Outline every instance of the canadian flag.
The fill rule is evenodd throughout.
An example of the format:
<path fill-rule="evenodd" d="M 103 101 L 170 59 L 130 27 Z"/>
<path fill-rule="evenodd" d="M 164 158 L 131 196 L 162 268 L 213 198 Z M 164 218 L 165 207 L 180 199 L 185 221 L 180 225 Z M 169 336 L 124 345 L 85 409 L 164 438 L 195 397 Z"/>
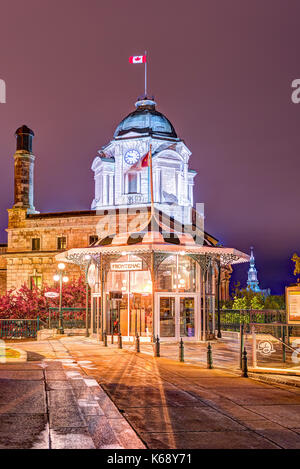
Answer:
<path fill-rule="evenodd" d="M 142 63 L 146 63 L 146 55 L 141 55 L 143 56 L 133 56 L 129 57 L 129 63 L 135 64 Z"/>
<path fill-rule="evenodd" d="M 148 152 L 134 164 L 128 168 L 129 169 L 125 172 L 127 173 L 132 170 L 139 171 L 143 168 L 149 166 L 149 163 L 150 151 Z"/>

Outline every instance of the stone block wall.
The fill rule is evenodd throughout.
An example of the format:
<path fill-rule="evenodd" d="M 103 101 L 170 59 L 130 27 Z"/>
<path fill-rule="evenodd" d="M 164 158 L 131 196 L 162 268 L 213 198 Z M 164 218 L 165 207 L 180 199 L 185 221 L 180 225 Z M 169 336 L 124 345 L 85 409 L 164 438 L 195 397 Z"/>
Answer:
<path fill-rule="evenodd" d="M 28 286 L 30 285 L 30 280 L 31 276 L 36 275 L 41 276 L 43 285 L 51 286 L 55 284 L 53 277 L 57 272 L 57 262 L 54 254 L 46 256 L 41 255 L 37 257 L 32 257 L 28 255 L 13 257 L 8 257 L 7 262 L 7 289 L 18 289 L 24 284 Z M 78 278 L 79 276 L 84 274 L 79 268 L 79 267 L 73 264 L 67 264 L 65 272 L 70 279 Z"/>
<path fill-rule="evenodd" d="M 89 211 L 27 215 L 26 209 L 9 209 L 8 237 L 7 258 L 7 275 L 3 274 L 6 279 L 6 289 L 19 289 L 23 284 L 30 285 L 30 276 L 35 275 L 41 275 L 43 284 L 54 285 L 53 276 L 57 270 L 57 263 L 55 256 L 60 252 L 57 248 L 57 238 L 64 236 L 67 242 L 67 249 L 85 247 L 89 246 L 89 239 L 90 235 L 96 235 L 101 239 L 109 235 L 129 230 L 128 226 L 134 218 L 138 217 L 140 224 L 146 223 L 149 213 L 145 211 L 137 215 L 131 210 L 127 216 L 127 211 L 119 212 L 112 211 L 104 212 Z M 77 278 L 84 273 L 75 264 L 67 264 L 66 273 L 70 278 Z M 32 238 L 40 238 L 40 251 L 32 251 Z M 4 288 L 4 281 L 0 281 L 0 288 Z"/>

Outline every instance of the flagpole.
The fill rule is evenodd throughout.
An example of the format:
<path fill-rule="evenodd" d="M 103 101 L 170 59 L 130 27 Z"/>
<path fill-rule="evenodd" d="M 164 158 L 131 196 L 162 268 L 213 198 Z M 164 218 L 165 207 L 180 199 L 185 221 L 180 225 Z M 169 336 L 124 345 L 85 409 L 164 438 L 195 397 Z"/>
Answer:
<path fill-rule="evenodd" d="M 145 64 L 145 99 L 147 96 L 147 51 L 145 51 L 145 55 L 146 59 Z"/>
<path fill-rule="evenodd" d="M 151 204 L 151 212 L 153 209 L 154 204 L 153 187 L 153 179 L 152 162 L 152 144 L 150 144 L 149 156 L 149 160 L 150 178 L 150 186 Z"/>

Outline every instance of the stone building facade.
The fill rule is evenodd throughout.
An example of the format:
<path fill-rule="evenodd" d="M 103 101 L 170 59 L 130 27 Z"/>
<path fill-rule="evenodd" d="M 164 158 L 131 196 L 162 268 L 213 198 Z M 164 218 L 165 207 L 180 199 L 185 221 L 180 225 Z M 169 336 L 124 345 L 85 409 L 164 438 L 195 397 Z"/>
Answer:
<path fill-rule="evenodd" d="M 14 205 L 8 212 L 7 245 L 0 245 L 0 293 L 26 285 L 50 285 L 54 283 L 53 276 L 57 271 L 57 262 L 54 257 L 60 252 L 74 248 L 86 247 L 107 236 L 129 231 L 127 226 L 136 216 L 136 210 L 142 206 L 146 211 L 149 206 L 149 168 L 138 168 L 138 162 L 148 150 L 150 141 L 153 151 L 153 175 L 155 208 L 182 223 L 193 223 L 193 191 L 195 172 L 187 166 L 191 153 L 182 140 L 178 138 L 170 121 L 155 109 L 155 103 L 149 99 L 136 103 L 137 110 L 122 120 L 115 132 L 113 140 L 99 151 L 92 165 L 95 182 L 95 196 L 91 206 L 91 210 L 54 213 L 39 213 L 34 207 L 34 171 L 35 157 L 32 150 L 34 132 L 24 125 L 16 131 L 17 145 L 15 156 Z M 228 299 L 231 266 L 224 266 L 221 276 L 221 299 Z M 75 264 L 69 264 L 67 273 L 70 278 L 84 274 Z M 214 237 L 205 233 L 204 242 L 215 246 L 219 243 Z"/>
<path fill-rule="evenodd" d="M 36 214 L 28 214 L 26 209 L 18 208 L 8 209 L 9 216 L 8 229 L 8 242 L 7 249 L 3 248 L 2 262 L 6 264 L 6 283 L 3 278 L 2 291 L 19 288 L 24 284 L 30 286 L 34 283 L 39 286 L 43 284 L 53 285 L 53 276 L 57 271 L 57 262 L 54 257 L 60 252 L 77 247 L 86 247 L 105 237 L 115 233 L 117 228 L 117 232 L 127 231 L 132 219 L 136 216 L 134 212 L 130 213 L 125 209 L 121 210 L 113 210 L 97 211 L 93 210 L 73 212 Z M 84 274 L 78 267 L 72 264 L 68 264 L 67 273 L 70 278 L 75 278 Z"/>

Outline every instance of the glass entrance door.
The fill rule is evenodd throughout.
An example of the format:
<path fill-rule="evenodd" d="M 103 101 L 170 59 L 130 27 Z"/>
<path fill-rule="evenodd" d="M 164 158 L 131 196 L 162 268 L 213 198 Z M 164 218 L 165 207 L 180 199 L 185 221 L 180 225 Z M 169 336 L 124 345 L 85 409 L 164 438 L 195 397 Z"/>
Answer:
<path fill-rule="evenodd" d="M 175 296 L 160 296 L 159 301 L 159 315 L 160 337 L 170 337 L 174 338 L 176 334 L 176 324 L 175 301 Z"/>
<path fill-rule="evenodd" d="M 90 313 L 91 315 L 90 320 L 91 330 L 93 334 L 99 333 L 99 331 L 101 328 L 101 296 L 98 295 L 100 294 L 92 294 L 91 308 Z"/>
<path fill-rule="evenodd" d="M 180 302 L 179 307 L 180 319 L 179 317 L 180 329 L 179 333 L 180 338 L 187 337 L 195 337 L 195 297 L 184 297 L 186 296 L 178 298 Z"/>
<path fill-rule="evenodd" d="M 196 296 L 191 294 L 187 295 L 177 294 L 179 295 L 171 294 L 159 294 L 157 303 L 158 309 L 158 318 L 157 329 L 160 337 L 168 339 L 180 340 L 180 338 L 189 339 L 191 340 L 196 338 Z"/>

